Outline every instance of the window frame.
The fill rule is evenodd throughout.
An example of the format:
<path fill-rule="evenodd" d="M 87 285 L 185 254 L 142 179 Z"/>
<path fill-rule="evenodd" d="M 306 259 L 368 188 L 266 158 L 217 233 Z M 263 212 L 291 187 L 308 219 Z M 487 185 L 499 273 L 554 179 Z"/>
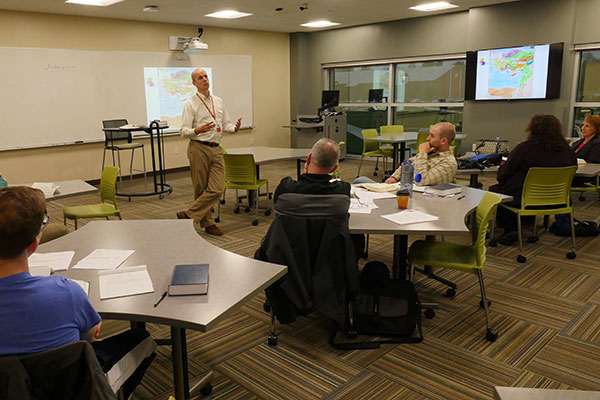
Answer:
<path fill-rule="evenodd" d="M 583 102 L 577 101 L 579 77 L 580 77 L 581 63 L 581 52 L 591 50 L 596 51 L 600 50 L 600 42 L 596 43 L 579 44 L 574 46 L 573 49 L 575 53 L 574 68 L 574 75 L 573 73 L 571 104 L 569 116 L 569 137 L 573 138 L 573 132 L 575 124 L 575 109 L 587 107 L 594 108 L 600 108 L 600 102 Z M 577 137 L 578 140 L 581 137 Z"/>

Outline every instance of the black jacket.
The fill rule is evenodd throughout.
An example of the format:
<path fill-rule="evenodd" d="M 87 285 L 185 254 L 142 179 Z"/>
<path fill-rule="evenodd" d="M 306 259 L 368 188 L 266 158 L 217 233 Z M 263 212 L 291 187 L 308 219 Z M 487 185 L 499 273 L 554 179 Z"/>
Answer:
<path fill-rule="evenodd" d="M 600 135 L 596 135 L 578 151 L 576 150 L 579 146 L 584 140 L 583 138 L 576 142 L 572 146 L 575 152 L 577 158 L 585 159 L 584 160 L 589 163 L 600 163 Z"/>
<path fill-rule="evenodd" d="M 349 197 L 343 194 L 325 195 L 316 195 L 293 193 L 286 193 L 279 196 L 275 206 L 276 216 L 254 257 L 264 261 L 287 265 L 288 274 L 269 287 L 266 292 L 276 317 L 280 323 L 293 322 L 298 315 L 307 315 L 314 311 L 319 312 L 343 325 L 346 319 L 348 302 L 356 297 L 359 291 L 359 276 L 354 247 L 348 229 L 348 217 Z"/>

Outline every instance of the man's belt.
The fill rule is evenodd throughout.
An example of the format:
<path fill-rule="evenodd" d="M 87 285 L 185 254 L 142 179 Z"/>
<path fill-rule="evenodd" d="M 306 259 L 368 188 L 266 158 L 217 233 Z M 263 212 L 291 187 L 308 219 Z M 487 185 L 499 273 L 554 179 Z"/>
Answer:
<path fill-rule="evenodd" d="M 197 142 L 210 147 L 217 147 L 221 144 L 220 143 L 204 141 L 197 141 Z"/>

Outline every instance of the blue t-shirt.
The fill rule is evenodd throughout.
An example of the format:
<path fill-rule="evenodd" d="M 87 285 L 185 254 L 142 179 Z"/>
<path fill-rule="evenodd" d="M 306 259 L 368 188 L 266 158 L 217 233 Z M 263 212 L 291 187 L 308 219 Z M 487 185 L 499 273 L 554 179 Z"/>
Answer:
<path fill-rule="evenodd" d="M 101 318 L 91 305 L 84 290 L 76 283 L 60 276 L 43 277 L 39 276 L 31 276 L 29 272 L 23 272 L 0 279 L 0 348 L 0 355 L 20 354 L 38 352 L 58 347 L 62 345 L 80 340 L 80 334 L 88 331 L 100 322 Z"/>

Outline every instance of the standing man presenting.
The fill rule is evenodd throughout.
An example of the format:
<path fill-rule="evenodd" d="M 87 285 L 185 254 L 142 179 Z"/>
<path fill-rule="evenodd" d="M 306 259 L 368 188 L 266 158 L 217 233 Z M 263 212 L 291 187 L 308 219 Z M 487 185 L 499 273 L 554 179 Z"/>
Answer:
<path fill-rule="evenodd" d="M 224 152 L 220 145 L 222 132 L 236 133 L 239 129 L 241 124 L 241 117 L 233 125 L 221 99 L 211 94 L 209 90 L 210 84 L 207 74 L 203 69 L 198 68 L 192 72 L 192 83 L 197 89 L 197 93 L 185 103 L 182 117 L 181 136 L 189 138 L 187 153 L 190 164 L 191 179 L 193 184 L 195 201 L 187 210 L 177 212 L 177 219 L 193 219 L 200 222 L 201 227 L 205 229 L 206 233 L 213 235 L 223 235 L 222 230 L 216 226 L 212 217 L 211 209 L 223 193 L 225 180 Z"/>

